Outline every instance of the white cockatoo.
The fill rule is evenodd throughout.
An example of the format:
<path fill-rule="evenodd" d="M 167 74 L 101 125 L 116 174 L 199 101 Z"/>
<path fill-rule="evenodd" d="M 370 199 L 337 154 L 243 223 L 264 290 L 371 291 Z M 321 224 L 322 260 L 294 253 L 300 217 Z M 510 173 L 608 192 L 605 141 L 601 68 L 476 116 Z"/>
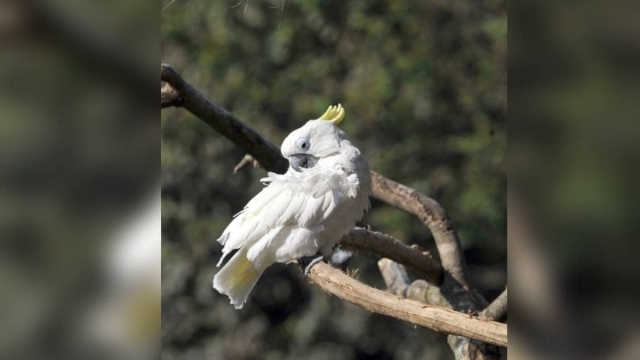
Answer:
<path fill-rule="evenodd" d="M 268 177 L 261 179 L 267 186 L 251 200 L 229 225 L 217 241 L 225 246 L 218 267 L 233 250 L 238 250 L 231 259 L 213 278 L 213 287 L 221 293 L 228 295 L 233 305 L 238 309 L 242 308 L 249 294 L 266 268 L 276 262 L 284 263 L 318 254 L 317 261 L 331 254 L 334 245 L 356 224 L 369 206 L 368 196 L 371 190 L 370 168 L 360 150 L 353 145 L 349 137 L 337 126 L 344 117 L 344 109 L 339 105 L 330 107 L 319 119 L 310 121 L 287 136 L 281 146 L 282 155 L 289 160 L 290 167 L 284 175 L 268 173 Z M 311 267 L 315 261 L 308 265 L 307 270 Z"/>

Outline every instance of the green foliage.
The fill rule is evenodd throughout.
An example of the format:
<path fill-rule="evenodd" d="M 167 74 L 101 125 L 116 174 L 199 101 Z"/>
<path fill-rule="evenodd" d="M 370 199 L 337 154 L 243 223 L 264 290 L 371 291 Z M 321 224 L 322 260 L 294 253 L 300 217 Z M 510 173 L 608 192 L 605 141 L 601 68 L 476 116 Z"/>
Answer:
<path fill-rule="evenodd" d="M 506 281 L 506 4 L 503 0 L 479 3 L 472 1 L 288 1 L 285 9 L 269 7 L 282 5 L 280 1 L 267 2 L 255 0 L 231 9 L 233 2 L 205 1 L 202 6 L 197 2 L 175 2 L 162 12 L 162 59 L 176 68 L 193 85 L 278 145 L 288 133 L 323 113 L 328 105 L 340 102 L 347 111 L 342 126 L 367 156 L 373 169 L 435 198 L 446 208 L 457 227 L 467 251 L 473 285 L 490 298 L 497 295 Z M 263 187 L 258 180 L 265 175 L 265 170 L 246 168 L 234 176 L 231 169 L 245 155 L 230 142 L 182 109 L 167 109 L 162 113 L 163 245 L 163 281 L 171 277 L 174 287 L 163 287 L 163 353 L 169 360 L 192 352 L 196 358 L 334 359 L 377 358 L 417 359 L 452 358 L 442 335 L 368 313 L 320 292 L 300 277 L 296 269 L 278 265 L 269 270 L 259 283 L 245 310 L 238 312 L 228 305 L 228 300 L 210 288 L 221 246 L 214 242 L 234 215 Z M 436 252 L 430 234 L 417 218 L 375 201 L 363 224 Z M 373 258 L 361 253 L 351 264 L 362 281 L 383 286 Z M 502 281 L 487 282 L 484 273 L 499 274 Z"/>

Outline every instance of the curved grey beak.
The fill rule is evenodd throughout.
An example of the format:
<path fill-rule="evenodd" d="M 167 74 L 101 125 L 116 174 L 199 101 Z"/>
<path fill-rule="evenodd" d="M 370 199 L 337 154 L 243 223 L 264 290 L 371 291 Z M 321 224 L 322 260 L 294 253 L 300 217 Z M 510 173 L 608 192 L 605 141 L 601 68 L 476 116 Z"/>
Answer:
<path fill-rule="evenodd" d="M 288 158 L 290 165 L 292 169 L 299 172 L 303 169 L 313 168 L 317 163 L 318 159 L 312 155 L 304 154 L 293 154 Z"/>

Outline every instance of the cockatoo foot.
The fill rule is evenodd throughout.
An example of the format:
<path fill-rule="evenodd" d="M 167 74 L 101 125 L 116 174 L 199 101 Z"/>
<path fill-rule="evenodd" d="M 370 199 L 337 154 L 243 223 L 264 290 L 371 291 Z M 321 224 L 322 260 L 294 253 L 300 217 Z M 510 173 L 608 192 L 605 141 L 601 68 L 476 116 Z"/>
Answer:
<path fill-rule="evenodd" d="M 304 267 L 304 274 L 307 278 L 311 269 L 315 264 L 324 260 L 324 256 L 318 253 L 318 254 L 312 256 L 302 257 L 298 259 L 298 263 L 299 263 L 301 267 Z"/>

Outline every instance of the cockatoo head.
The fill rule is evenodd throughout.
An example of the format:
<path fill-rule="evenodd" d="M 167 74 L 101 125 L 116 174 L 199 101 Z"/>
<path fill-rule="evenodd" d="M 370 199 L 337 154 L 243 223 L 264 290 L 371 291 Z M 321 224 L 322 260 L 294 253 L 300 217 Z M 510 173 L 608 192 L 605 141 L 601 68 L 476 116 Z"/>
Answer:
<path fill-rule="evenodd" d="M 339 154 L 343 145 L 344 139 L 350 141 L 347 135 L 337 126 L 344 118 L 345 112 L 340 104 L 337 106 L 330 106 L 328 110 L 322 116 L 316 120 L 310 120 L 302 127 L 294 131 L 286 137 L 282 144 L 281 149 L 282 155 L 289 160 L 290 165 L 293 170 L 299 171 L 317 166 L 319 160 Z"/>

